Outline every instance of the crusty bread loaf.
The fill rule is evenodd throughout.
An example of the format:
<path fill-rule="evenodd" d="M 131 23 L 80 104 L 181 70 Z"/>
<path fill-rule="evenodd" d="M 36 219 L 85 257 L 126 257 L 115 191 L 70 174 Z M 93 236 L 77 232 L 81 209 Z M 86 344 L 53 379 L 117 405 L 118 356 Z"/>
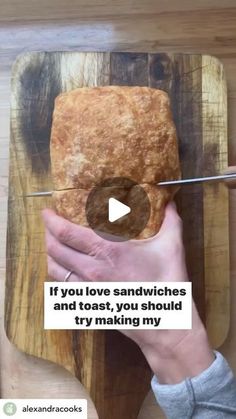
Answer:
<path fill-rule="evenodd" d="M 87 199 L 90 191 L 86 189 L 74 189 L 67 191 L 55 191 L 53 195 L 57 213 L 75 223 L 88 226 L 85 208 Z M 146 192 L 151 204 L 151 211 L 149 219 L 145 228 L 136 238 L 143 239 L 153 236 L 160 228 L 163 218 L 166 204 L 170 198 L 170 193 L 164 188 L 158 188 L 154 186 L 146 184 L 141 185 Z M 95 212 L 95 216 L 98 214 L 96 222 L 97 230 L 104 231 L 104 227 L 106 224 L 106 216 L 107 212 L 105 206 L 106 199 L 97 202 L 97 208 Z M 129 191 L 129 195 L 125 200 L 126 204 L 132 208 L 132 201 L 137 202 L 136 195 L 135 186 Z M 124 227 L 127 232 L 128 230 L 131 237 L 132 235 L 132 218 L 127 217 L 127 222 Z M 121 188 L 120 193 L 120 197 L 116 190 L 115 197 L 124 203 L 123 195 L 123 191 Z M 112 188 L 107 187 L 103 195 L 107 194 L 107 197 L 112 196 Z M 122 233 L 120 225 L 117 223 L 118 226 L 113 225 L 113 230 L 115 235 L 115 229 L 117 226 L 117 232 L 118 236 Z M 137 229 L 137 222 L 133 228 Z M 137 194 L 141 194 L 138 190 Z M 91 208 L 92 211 L 95 208 Z"/>
<path fill-rule="evenodd" d="M 85 210 L 86 199 L 91 188 L 105 179 L 113 177 L 125 177 L 143 185 L 148 194 L 151 205 L 151 216 L 145 229 L 138 238 L 146 238 L 152 236 L 159 230 L 163 217 L 166 204 L 173 196 L 176 189 L 154 186 L 161 180 L 178 179 L 180 175 L 176 130 L 172 118 L 168 95 L 162 91 L 146 87 L 106 86 L 107 87 L 81 88 L 60 95 L 56 97 L 51 136 L 51 163 L 55 194 L 54 195 L 55 205 L 58 213 L 76 223 L 87 225 Z"/>

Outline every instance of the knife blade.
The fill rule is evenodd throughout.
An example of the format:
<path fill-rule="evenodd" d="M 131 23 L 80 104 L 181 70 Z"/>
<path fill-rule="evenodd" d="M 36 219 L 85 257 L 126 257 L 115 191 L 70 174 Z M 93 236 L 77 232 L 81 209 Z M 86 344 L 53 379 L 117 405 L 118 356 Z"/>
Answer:
<path fill-rule="evenodd" d="M 211 176 L 196 178 L 182 179 L 178 180 L 162 181 L 157 184 L 157 186 L 165 186 L 184 185 L 201 183 L 208 182 L 219 182 L 223 180 L 232 179 L 236 179 L 236 173 L 232 173 L 232 174 L 219 175 L 215 176 Z M 25 195 L 25 197 L 36 197 L 51 196 L 53 193 L 53 191 L 42 191 L 38 192 L 33 192 Z"/>
<path fill-rule="evenodd" d="M 161 186 L 182 185 L 186 185 L 194 183 L 214 182 L 219 182 L 223 180 L 230 179 L 236 179 L 236 173 L 231 173 L 233 174 L 228 174 L 222 175 L 212 176 L 196 178 L 183 179 L 177 180 L 173 180 L 160 182 L 156 185 Z"/>

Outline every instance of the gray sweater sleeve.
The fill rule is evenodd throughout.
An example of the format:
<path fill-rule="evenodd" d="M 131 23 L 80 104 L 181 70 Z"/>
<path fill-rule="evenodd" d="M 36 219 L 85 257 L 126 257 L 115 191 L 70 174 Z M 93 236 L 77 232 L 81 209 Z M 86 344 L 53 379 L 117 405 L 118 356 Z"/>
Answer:
<path fill-rule="evenodd" d="M 236 418 L 236 380 L 226 360 L 219 352 L 215 352 L 216 358 L 210 367 L 194 378 L 188 378 L 179 384 L 173 385 L 163 385 L 158 383 L 158 378 L 154 376 L 151 383 L 154 394 L 158 403 L 168 419 L 211 419 Z"/>

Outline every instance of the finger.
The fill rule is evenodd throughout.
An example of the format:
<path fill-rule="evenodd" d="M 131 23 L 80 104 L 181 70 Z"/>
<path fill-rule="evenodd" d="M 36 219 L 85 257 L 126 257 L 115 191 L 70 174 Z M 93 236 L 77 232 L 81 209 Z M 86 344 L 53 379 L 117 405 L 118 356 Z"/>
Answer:
<path fill-rule="evenodd" d="M 182 221 L 178 213 L 176 208 L 176 204 L 172 201 L 166 206 L 164 219 L 161 227 L 159 231 L 158 235 L 160 235 L 164 234 L 171 229 L 177 228 L 181 230 L 182 230 Z"/>
<path fill-rule="evenodd" d="M 59 265 L 56 261 L 49 256 L 48 257 L 48 274 L 51 279 L 63 282 L 65 281 L 65 278 L 69 271 L 63 267 Z M 80 280 L 78 276 L 73 272 L 70 276 L 67 282 L 79 282 Z"/>
<path fill-rule="evenodd" d="M 231 189 L 236 188 L 236 179 L 225 179 L 225 181 L 224 182 L 227 187 Z M 228 168 L 224 170 L 223 174 L 235 174 L 236 172 L 236 166 L 229 166 Z"/>
<path fill-rule="evenodd" d="M 104 240 L 97 235 L 89 228 L 75 224 L 59 216 L 51 210 L 47 209 L 42 212 L 43 219 L 46 227 L 57 240 L 64 244 L 81 252 L 88 254 L 92 254 L 94 250 L 99 246 L 101 247 Z"/>
<path fill-rule="evenodd" d="M 67 271 L 70 270 L 74 272 L 79 277 L 83 280 L 90 280 L 91 265 L 95 271 L 97 267 L 98 262 L 92 257 L 79 252 L 61 243 L 53 236 L 49 230 L 46 230 L 46 246 L 48 255 L 56 261 L 59 265 L 64 267 Z"/>

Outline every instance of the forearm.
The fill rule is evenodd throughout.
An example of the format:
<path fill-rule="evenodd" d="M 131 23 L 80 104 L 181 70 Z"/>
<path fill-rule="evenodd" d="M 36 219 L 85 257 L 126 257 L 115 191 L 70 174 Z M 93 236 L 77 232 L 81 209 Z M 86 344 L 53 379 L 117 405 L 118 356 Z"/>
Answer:
<path fill-rule="evenodd" d="M 160 334 L 158 334 L 158 342 L 153 336 L 149 344 L 142 345 L 143 352 L 147 360 L 155 375 L 152 381 L 152 388 L 158 402 L 168 419 L 191 419 L 189 418 L 210 419 L 231 418 L 236 417 L 236 381 L 232 372 L 225 359 L 218 353 L 214 353 L 209 344 L 206 331 L 200 319 L 194 304 L 193 305 L 192 330 L 188 332 L 180 331 L 162 331 L 163 335 L 160 340 Z"/>
<path fill-rule="evenodd" d="M 160 331 L 158 331 L 157 340 L 156 342 L 154 337 L 151 342 L 147 342 L 141 348 L 152 370 L 161 384 L 175 384 L 180 382 L 187 377 L 191 378 L 199 374 L 211 365 L 214 360 L 214 354 L 209 344 L 206 331 L 199 316 L 194 303 L 193 302 L 192 319 L 192 329 L 188 331 L 180 331 L 176 330 L 166 331 L 162 331 L 162 339 L 160 339 Z"/>

